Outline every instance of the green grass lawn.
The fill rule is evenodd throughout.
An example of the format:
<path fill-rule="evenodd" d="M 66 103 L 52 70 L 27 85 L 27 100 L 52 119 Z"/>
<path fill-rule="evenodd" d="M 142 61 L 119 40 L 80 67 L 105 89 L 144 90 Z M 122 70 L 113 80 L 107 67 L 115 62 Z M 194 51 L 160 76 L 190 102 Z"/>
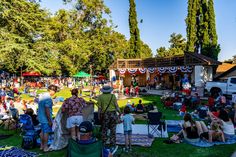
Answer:
<path fill-rule="evenodd" d="M 156 138 L 151 148 L 133 147 L 133 151 L 128 154 L 126 153 L 122 153 L 120 148 L 118 152 L 122 157 L 230 157 L 233 152 L 236 151 L 236 144 L 230 145 L 226 145 L 216 146 L 208 148 L 204 148 L 196 147 L 183 143 L 179 144 L 166 144 L 162 142 L 166 139 Z M 144 96 L 142 97 L 129 99 L 136 104 L 138 103 L 139 99 L 142 99 L 143 103 L 146 104 L 152 103 L 157 106 L 159 111 L 163 112 L 166 120 L 179 120 L 183 118 L 177 116 L 178 112 L 170 109 L 165 109 L 161 103 L 159 96 Z M 10 146 L 15 146 L 20 147 L 21 145 L 22 137 L 19 136 L 19 133 L 15 133 L 15 131 L 7 131 L 0 128 L 0 134 L 15 134 L 9 138 L 4 140 L 0 140 L 0 147 L 5 145 Z M 30 150 L 39 153 L 43 157 L 62 157 L 66 156 L 66 149 L 63 150 L 45 153 L 42 152 L 38 149 Z M 57 95 L 66 98 L 70 97 L 70 89 L 65 89 L 60 91 Z M 121 108 L 124 107 L 128 99 L 126 100 L 119 100 L 118 103 Z M 27 95 L 22 95 L 23 100 L 25 98 L 28 100 L 32 98 L 25 96 Z M 59 106 L 58 108 L 54 108 L 54 112 L 58 111 Z M 136 123 L 146 123 L 143 121 L 139 121 Z M 83 95 L 89 95 L 88 93 L 84 92 Z M 89 100 L 89 97 L 85 97 L 86 100 Z"/>

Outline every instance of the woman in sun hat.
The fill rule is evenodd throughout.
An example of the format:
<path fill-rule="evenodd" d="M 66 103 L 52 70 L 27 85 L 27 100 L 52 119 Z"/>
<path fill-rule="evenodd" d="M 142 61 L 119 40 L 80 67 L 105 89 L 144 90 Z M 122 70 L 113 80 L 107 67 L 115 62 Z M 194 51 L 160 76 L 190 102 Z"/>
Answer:
<path fill-rule="evenodd" d="M 109 135 L 110 141 L 111 150 L 114 151 L 116 148 L 117 150 L 116 141 L 116 126 L 118 122 L 119 116 L 118 118 L 117 111 L 120 115 L 120 109 L 118 106 L 117 100 L 114 94 L 112 94 L 110 93 L 114 90 L 113 89 L 112 87 L 108 85 L 104 85 L 102 89 L 101 90 L 102 94 L 98 97 L 98 110 L 100 119 L 102 126 L 102 140 L 105 145 L 108 139 L 107 133 L 110 128 L 110 137 Z"/>

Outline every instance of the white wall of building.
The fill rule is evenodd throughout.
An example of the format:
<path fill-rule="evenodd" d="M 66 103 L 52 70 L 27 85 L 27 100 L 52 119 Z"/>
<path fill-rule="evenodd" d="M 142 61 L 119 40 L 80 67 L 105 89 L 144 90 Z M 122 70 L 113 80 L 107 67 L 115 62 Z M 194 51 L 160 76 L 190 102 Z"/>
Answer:
<path fill-rule="evenodd" d="M 213 77 L 213 68 L 210 66 L 195 66 L 194 73 L 195 77 L 194 75 L 195 85 L 197 87 L 203 87 L 205 83 L 205 82 L 210 81 L 212 81 Z"/>

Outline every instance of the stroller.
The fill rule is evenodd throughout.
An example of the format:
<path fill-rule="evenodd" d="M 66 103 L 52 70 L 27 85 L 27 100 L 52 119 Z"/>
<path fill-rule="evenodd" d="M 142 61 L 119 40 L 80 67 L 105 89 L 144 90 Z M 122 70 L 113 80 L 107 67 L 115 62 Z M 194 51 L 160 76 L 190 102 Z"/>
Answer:
<path fill-rule="evenodd" d="M 36 147 L 37 143 L 36 141 L 39 136 L 39 134 L 40 130 L 36 130 L 34 127 L 31 116 L 27 114 L 22 114 L 24 115 L 20 115 L 19 123 L 21 124 L 21 128 L 22 134 L 21 134 L 23 137 L 22 144 L 22 148 L 27 149 L 31 149 Z"/>

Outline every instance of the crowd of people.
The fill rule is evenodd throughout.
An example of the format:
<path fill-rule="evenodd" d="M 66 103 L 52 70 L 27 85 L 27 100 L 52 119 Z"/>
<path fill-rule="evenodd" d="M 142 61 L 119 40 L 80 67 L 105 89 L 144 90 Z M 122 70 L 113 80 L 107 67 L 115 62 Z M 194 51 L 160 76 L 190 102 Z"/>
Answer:
<path fill-rule="evenodd" d="M 182 130 L 176 135 L 172 136 L 172 140 L 179 142 L 180 138 L 190 142 L 197 141 L 201 139 L 211 142 L 218 141 L 225 142 L 230 136 L 235 135 L 236 108 L 236 104 L 232 100 L 228 99 L 220 93 L 214 93 L 208 97 L 207 101 L 202 101 L 197 93 L 189 94 L 191 93 L 181 93 L 177 92 L 166 96 L 162 96 L 164 107 L 174 109 L 178 111 L 180 116 L 183 116 L 184 122 L 181 126 Z"/>
<path fill-rule="evenodd" d="M 205 140 L 209 142 L 220 141 L 225 142 L 230 136 L 235 135 L 236 113 L 236 104 L 235 106 L 225 97 L 219 93 L 215 93 L 208 98 L 207 102 L 201 100 L 199 95 L 188 90 L 184 90 L 181 92 L 176 92 L 162 96 L 162 101 L 165 108 L 171 108 L 179 111 L 179 115 L 183 116 L 184 122 L 181 126 L 182 130 L 171 138 L 176 141 L 183 139 L 190 142 L 197 141 L 201 139 Z M 138 114 L 147 112 L 154 109 L 154 105 L 143 105 L 141 98 L 137 104 L 128 100 L 123 112 L 119 107 L 117 101 L 117 97 L 112 93 L 113 89 L 110 85 L 106 85 L 99 87 L 100 91 L 98 97 L 96 94 L 96 84 L 94 84 L 90 96 L 96 97 L 98 110 L 98 118 L 101 123 L 101 139 L 104 146 L 103 151 L 103 155 L 111 157 L 117 151 L 116 138 L 116 128 L 118 123 L 123 123 L 123 127 L 125 140 L 125 146 L 124 151 L 127 152 L 131 151 L 132 125 L 135 120 L 132 113 Z M 2 120 L 11 117 L 16 120 L 19 118 L 19 115 L 26 114 L 30 116 L 34 126 L 40 126 L 41 130 L 40 137 L 40 150 L 45 152 L 50 151 L 49 145 L 48 144 L 49 136 L 53 131 L 53 123 L 56 123 L 53 119 L 52 109 L 56 92 L 59 90 L 59 86 L 55 85 L 47 85 L 47 92 L 39 94 L 39 96 L 34 95 L 35 100 L 26 101 L 21 99 L 20 95 L 21 93 L 13 86 L 0 88 L 0 116 Z M 89 144 L 98 141 L 93 132 L 94 128 L 93 122 L 85 120 L 83 110 L 91 104 L 82 97 L 82 91 L 79 85 L 78 88 L 71 89 L 71 97 L 66 99 L 61 106 L 61 114 L 66 116 L 66 122 L 65 127 L 69 132 L 71 138 L 79 144 Z M 133 83 L 130 88 L 125 88 L 125 94 L 128 96 L 138 96 L 140 90 L 137 84 L 133 87 Z M 192 112 L 187 112 L 191 110 Z"/>
<path fill-rule="evenodd" d="M 121 119 L 122 112 L 119 107 L 115 95 L 111 93 L 113 89 L 111 86 L 104 86 L 101 90 L 102 94 L 97 97 L 99 118 L 101 122 L 101 127 L 102 139 L 104 146 L 104 150 L 109 157 L 116 152 L 117 148 L 116 141 L 116 125 L 121 122 L 125 123 L 124 124 L 124 134 L 127 135 L 126 140 L 127 145 L 125 149 L 128 152 L 131 148 L 131 137 L 132 129 L 131 124 L 134 120 L 129 113 L 131 112 L 129 108 L 125 108 L 124 113 L 124 117 Z M 61 108 L 61 113 L 67 116 L 66 127 L 70 133 L 70 137 L 74 140 L 78 142 L 78 144 L 89 143 L 95 139 L 86 139 L 92 137 L 92 132 L 91 127 L 92 123 L 83 119 L 83 109 L 86 108 L 89 103 L 79 96 L 79 90 L 76 88 L 71 90 L 71 94 L 72 96 L 64 101 Z M 58 86 L 51 85 L 47 87 L 48 91 L 44 93 L 39 94 L 38 101 L 37 118 L 33 118 L 39 120 L 41 130 L 40 137 L 40 150 L 43 150 L 45 152 L 50 151 L 48 144 L 49 134 L 52 133 L 53 120 L 52 115 L 53 99 L 55 95 L 58 90 Z M 30 113 L 24 112 L 20 114 L 28 114 L 32 115 L 32 120 L 34 115 L 30 109 Z"/>

